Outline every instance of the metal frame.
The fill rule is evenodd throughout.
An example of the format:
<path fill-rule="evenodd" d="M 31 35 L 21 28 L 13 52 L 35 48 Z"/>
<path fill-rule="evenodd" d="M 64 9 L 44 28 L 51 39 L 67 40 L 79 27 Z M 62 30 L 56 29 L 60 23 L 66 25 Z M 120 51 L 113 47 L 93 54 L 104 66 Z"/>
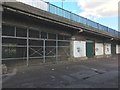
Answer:
<path fill-rule="evenodd" d="M 58 35 L 56 33 L 56 63 L 58 63 L 58 40 L 57 42 L 58 38 Z"/>
<path fill-rule="evenodd" d="M 84 25 L 87 25 L 87 27 L 91 27 L 99 30 L 105 33 L 109 33 L 110 34 L 118 37 L 118 33 L 120 33 L 120 32 L 110 28 L 106 26 L 100 24 L 88 19 L 78 15 L 69 11 L 59 7 L 50 3 L 48 3 L 49 9 L 48 13 L 49 11 L 51 13 L 65 18 L 75 21 Z M 59 15 L 59 13 L 62 9 L 62 15 Z M 81 18 L 82 19 L 82 23 L 81 20 L 78 19 Z M 70 14 L 70 18 L 69 19 L 69 14 Z M 65 17 L 64 15 L 65 13 Z M 111 31 L 113 32 L 110 32 Z"/>
<path fill-rule="evenodd" d="M 3 9 L 0 1 L 0 66 L 1 64 L 0 69 L 0 89 L 2 89 L 2 64 L 1 66 L 2 62 L 2 13 Z"/>
<path fill-rule="evenodd" d="M 37 49 L 39 50 L 34 50 L 34 49 L 30 47 L 31 50 L 34 51 L 33 53 L 28 56 L 33 56 L 35 54 L 42 55 L 42 54 L 38 52 L 43 48 Z"/>
<path fill-rule="evenodd" d="M 1 65 L 2 57 L 2 11 L 0 11 L 0 63 Z M 1 7 L 0 6 L 0 8 L 1 8 Z"/>
<path fill-rule="evenodd" d="M 27 67 L 29 64 L 29 29 L 27 29 Z"/>
<path fill-rule="evenodd" d="M 4 58 L 1 60 L 9 60 L 16 59 L 14 60 L 21 59 L 26 59 L 26 64 L 28 67 L 30 62 L 29 59 L 39 59 L 39 58 L 43 59 L 43 63 L 47 62 L 46 61 L 46 58 L 50 58 L 54 57 L 57 64 L 58 60 L 58 57 L 62 57 L 64 56 L 63 55 L 59 55 L 60 53 L 59 54 L 59 49 L 60 47 L 64 49 L 60 49 L 64 51 L 61 52 L 63 52 L 67 55 L 64 55 L 65 56 L 69 56 L 67 52 L 66 52 L 64 48 L 70 47 L 70 44 L 68 46 L 63 45 L 61 46 L 58 45 L 58 42 L 69 43 L 67 42 L 71 43 L 70 42 L 70 40 L 58 40 L 58 34 L 55 34 L 56 38 L 57 39 L 49 39 L 48 34 L 48 32 L 46 32 L 47 34 L 47 39 L 41 38 L 42 37 L 37 38 L 33 38 L 29 37 L 29 30 L 31 30 L 27 27 L 23 27 L 26 28 L 27 32 L 27 37 L 17 37 L 16 34 L 17 33 L 16 26 L 12 25 L 13 26 L 14 26 L 15 31 L 14 36 L 1 36 L 2 38 L 6 38 L 10 39 L 8 38 L 15 39 L 26 40 L 26 43 L 28 44 L 24 45 L 6 45 L 3 43 L 2 42 L 2 47 L 11 47 L 26 48 L 27 50 L 27 55 L 25 58 L 24 56 L 19 58 Z M 39 40 L 43 42 L 43 45 L 42 46 L 30 45 L 29 41 L 31 40 L 34 40 L 39 41 Z M 48 46 L 46 43 L 46 41 L 54 41 L 55 43 L 55 47 L 54 45 Z M 33 55 L 33 54 L 38 54 L 39 56 L 34 57 L 30 56 Z M 31 53 L 30 55 L 30 50 L 32 50 L 32 55 Z M 33 49 L 35 48 L 38 48 L 38 50 Z M 42 50 L 40 54 L 39 51 L 41 50 Z M 52 55 L 49 54 L 53 53 L 52 54 Z M 10 24 L 5 24 L 8 25 Z M 41 32 L 40 30 L 39 32 Z"/>
<path fill-rule="evenodd" d="M 45 63 L 45 39 L 43 42 L 43 63 Z"/>

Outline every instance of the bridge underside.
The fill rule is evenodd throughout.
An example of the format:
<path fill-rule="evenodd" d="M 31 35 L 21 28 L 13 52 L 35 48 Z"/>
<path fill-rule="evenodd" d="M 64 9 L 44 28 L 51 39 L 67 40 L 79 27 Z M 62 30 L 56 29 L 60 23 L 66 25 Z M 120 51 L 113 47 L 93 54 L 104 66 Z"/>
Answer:
<path fill-rule="evenodd" d="M 56 21 L 52 20 L 52 22 L 41 17 L 38 18 L 29 14 L 21 13 L 17 11 L 9 10 L 11 9 L 4 8 L 2 20 L 2 57 L 3 63 L 8 63 L 12 61 L 15 62 L 21 61 L 23 60 L 27 65 L 31 63 L 47 62 L 51 61 L 58 62 L 56 61 L 67 60 L 71 57 L 71 42 L 73 39 L 74 36 L 74 40 L 78 40 L 82 41 L 91 40 L 96 42 L 111 43 L 115 43 L 117 44 L 119 40 L 118 38 L 114 38 L 114 39 L 115 40 L 111 41 L 112 36 L 101 34 L 94 32 L 90 32 L 89 30 L 83 29 L 84 30 L 83 32 L 79 32 L 80 30 L 80 28 L 76 27 L 72 27 L 72 25 L 70 25 L 62 24 Z"/>

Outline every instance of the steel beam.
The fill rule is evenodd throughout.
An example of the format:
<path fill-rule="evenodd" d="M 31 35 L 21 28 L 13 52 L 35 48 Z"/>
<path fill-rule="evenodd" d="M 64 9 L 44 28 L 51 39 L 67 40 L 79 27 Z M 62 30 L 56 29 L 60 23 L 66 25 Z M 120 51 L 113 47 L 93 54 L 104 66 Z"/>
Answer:
<path fill-rule="evenodd" d="M 14 36 L 17 37 L 16 34 L 16 25 L 15 27 L 15 31 Z"/>
<path fill-rule="evenodd" d="M 46 50 L 45 49 L 45 38 L 43 41 L 43 63 L 47 62 L 45 60 L 46 55 L 45 57 L 45 54 Z"/>
<path fill-rule="evenodd" d="M 0 11 L 0 62 L 1 64 L 2 58 L 2 11 Z M 0 10 L 1 10 L 2 6 L 0 6 Z"/>
<path fill-rule="evenodd" d="M 1 66 L 2 62 L 2 14 L 3 10 L 1 2 L 0 3 L 0 89 L 2 89 L 2 64 Z"/>
<path fill-rule="evenodd" d="M 27 29 L 27 67 L 29 64 L 29 29 Z"/>
<path fill-rule="evenodd" d="M 56 64 L 58 61 L 58 34 L 56 34 Z"/>

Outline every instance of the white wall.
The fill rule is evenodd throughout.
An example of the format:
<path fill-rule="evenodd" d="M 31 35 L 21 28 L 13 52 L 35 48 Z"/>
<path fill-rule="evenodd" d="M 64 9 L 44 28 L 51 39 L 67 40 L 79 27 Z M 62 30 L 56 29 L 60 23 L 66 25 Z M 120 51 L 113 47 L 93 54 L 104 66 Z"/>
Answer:
<path fill-rule="evenodd" d="M 75 58 L 82 57 L 86 57 L 86 42 L 84 41 L 73 41 L 73 55 Z"/>
<path fill-rule="evenodd" d="M 104 44 L 105 51 L 105 55 L 110 55 L 111 53 L 111 44 L 107 43 Z"/>
<path fill-rule="evenodd" d="M 95 55 L 104 55 L 103 48 L 103 43 L 95 43 Z"/>
<path fill-rule="evenodd" d="M 30 5 L 34 7 L 36 7 L 43 10 L 48 11 L 48 4 L 40 0 L 18 0 L 16 1 L 22 2 L 26 4 Z"/>
<path fill-rule="evenodd" d="M 120 52 L 120 45 L 116 45 L 116 54 L 119 54 Z"/>

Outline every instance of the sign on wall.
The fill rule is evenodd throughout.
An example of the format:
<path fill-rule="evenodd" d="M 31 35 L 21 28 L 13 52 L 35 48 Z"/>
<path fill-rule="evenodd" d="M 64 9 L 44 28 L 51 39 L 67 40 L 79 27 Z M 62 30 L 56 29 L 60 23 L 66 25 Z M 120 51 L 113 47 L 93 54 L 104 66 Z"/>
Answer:
<path fill-rule="evenodd" d="M 103 49 L 103 43 L 95 43 L 95 55 L 103 55 L 104 54 Z"/>
<path fill-rule="evenodd" d="M 120 54 L 120 45 L 116 45 L 116 54 Z"/>
<path fill-rule="evenodd" d="M 111 44 L 106 43 L 104 47 L 105 47 L 105 55 L 110 55 L 111 53 Z"/>
<path fill-rule="evenodd" d="M 86 57 L 86 42 L 84 41 L 73 41 L 73 55 L 75 58 L 82 57 Z"/>

